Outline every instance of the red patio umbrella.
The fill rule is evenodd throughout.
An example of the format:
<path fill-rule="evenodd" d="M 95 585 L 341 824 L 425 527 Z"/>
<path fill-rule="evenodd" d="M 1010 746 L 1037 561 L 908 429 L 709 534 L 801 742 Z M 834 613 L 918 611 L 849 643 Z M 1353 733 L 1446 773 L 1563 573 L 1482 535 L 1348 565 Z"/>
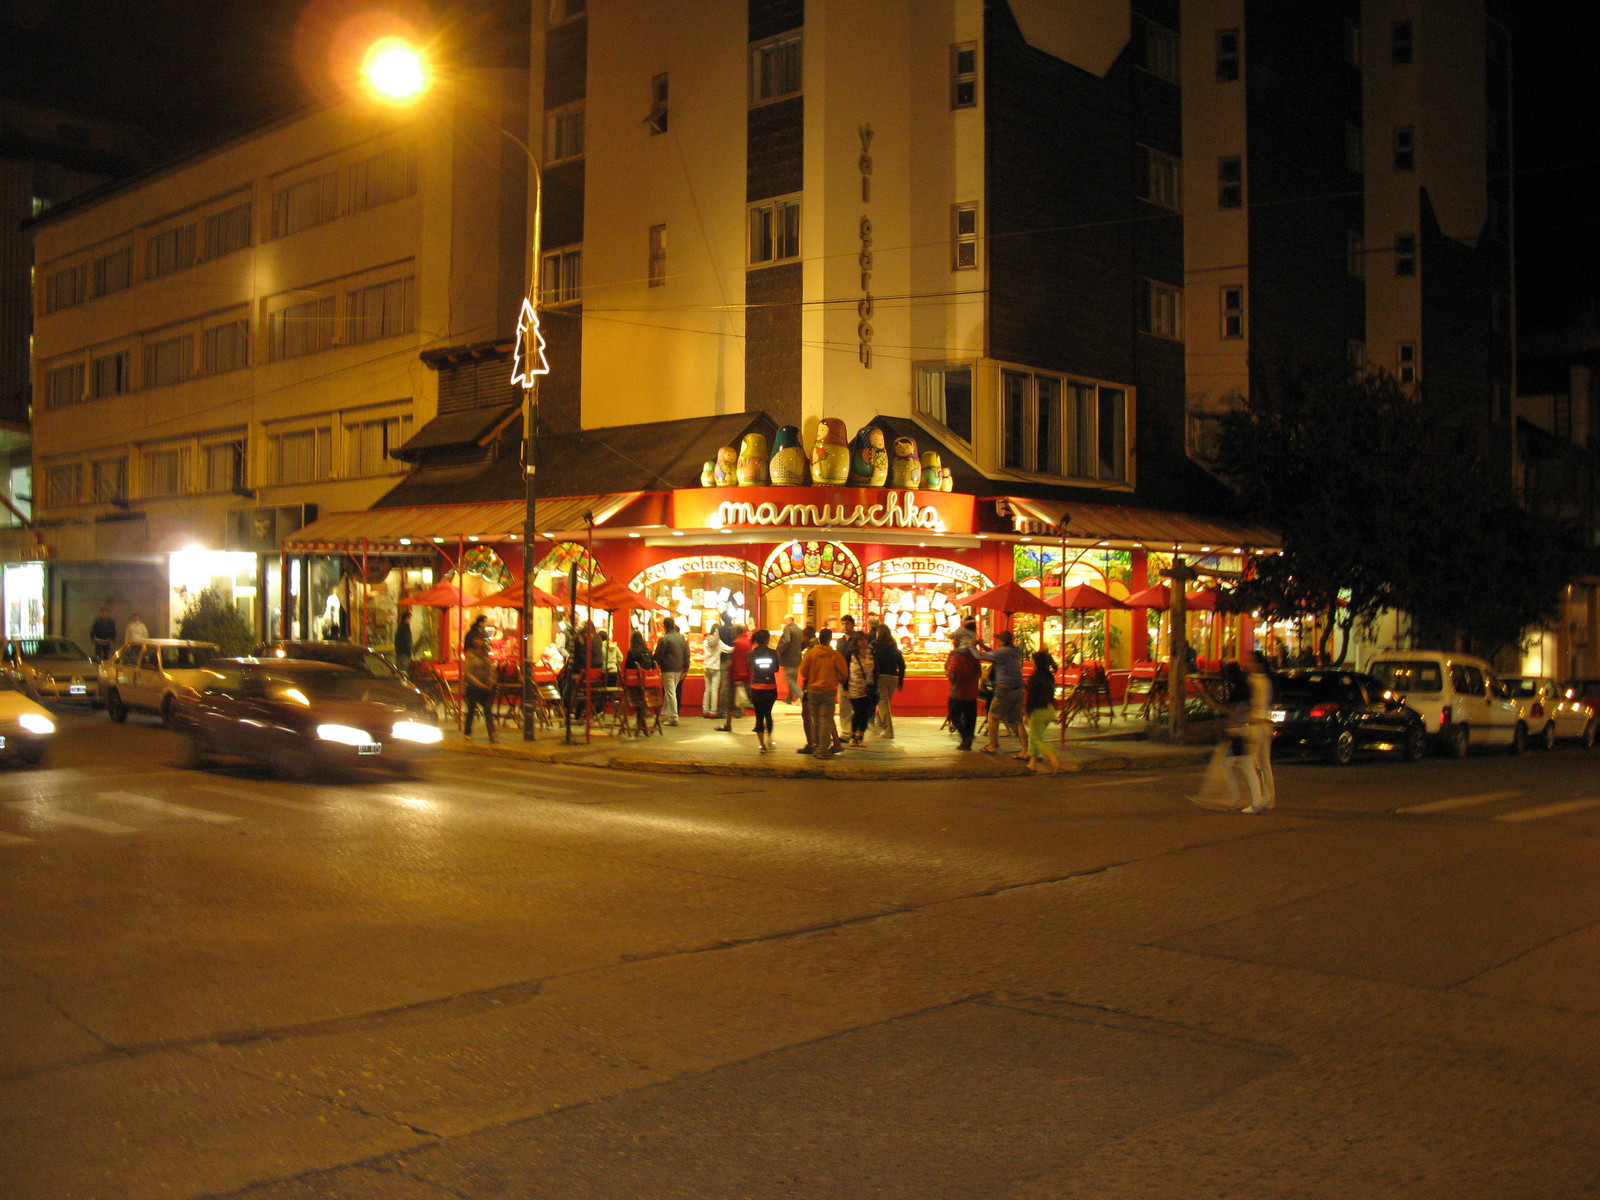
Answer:
<path fill-rule="evenodd" d="M 482 607 L 504 607 L 521 609 L 523 602 L 523 586 L 521 581 L 517 581 L 502 590 L 478 599 L 475 603 Z M 555 609 L 563 608 L 563 602 L 552 594 L 534 585 L 531 591 L 531 599 L 534 606 Z"/>
<path fill-rule="evenodd" d="M 1129 605 L 1088 584 L 1078 584 L 1068 588 L 1062 593 L 1046 601 L 1052 608 L 1062 610 L 1120 609 L 1128 608 Z"/>
<path fill-rule="evenodd" d="M 1008 581 L 987 590 L 959 598 L 956 603 L 962 607 L 978 608 L 1010 614 L 1020 612 L 1043 616 L 1054 616 L 1058 610 L 1015 581 Z"/>
<path fill-rule="evenodd" d="M 411 605 L 444 608 L 457 607 L 470 608 L 482 605 L 481 594 L 475 589 L 440 580 L 429 587 L 397 602 L 401 605 Z"/>
<path fill-rule="evenodd" d="M 1128 608 L 1143 608 L 1167 611 L 1172 603 L 1169 585 L 1157 584 L 1129 596 L 1124 603 Z M 1185 606 L 1190 611 L 1215 611 L 1217 604 L 1217 592 L 1213 589 L 1204 589 L 1197 592 L 1185 592 Z"/>

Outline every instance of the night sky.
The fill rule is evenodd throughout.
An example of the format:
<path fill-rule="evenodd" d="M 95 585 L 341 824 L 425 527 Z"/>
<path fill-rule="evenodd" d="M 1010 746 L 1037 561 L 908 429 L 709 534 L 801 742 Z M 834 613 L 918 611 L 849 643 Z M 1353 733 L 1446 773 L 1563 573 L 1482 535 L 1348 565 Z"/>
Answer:
<path fill-rule="evenodd" d="M 204 144 L 329 95 L 334 84 L 326 49 L 371 6 L 347 0 L 0 0 L 0 94 L 140 124 L 176 151 Z M 1600 86 L 1600 4 L 1593 0 L 1514 0 L 1506 5 L 1520 26 L 1516 59 L 1517 97 L 1519 300 L 1524 330 L 1549 325 L 1600 299 Z M 441 37 L 448 56 L 483 61 L 525 43 L 526 0 L 386 0 L 381 10 Z"/>

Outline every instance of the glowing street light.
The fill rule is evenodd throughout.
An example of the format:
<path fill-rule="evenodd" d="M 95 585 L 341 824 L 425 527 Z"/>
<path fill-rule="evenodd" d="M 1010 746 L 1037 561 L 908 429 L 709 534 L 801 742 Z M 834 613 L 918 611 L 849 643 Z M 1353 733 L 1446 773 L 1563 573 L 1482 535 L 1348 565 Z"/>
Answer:
<path fill-rule="evenodd" d="M 385 99 L 399 101 L 412 99 L 428 88 L 431 81 L 422 53 L 403 39 L 396 37 L 385 37 L 374 43 L 363 60 L 361 71 L 362 77 L 373 91 Z"/>

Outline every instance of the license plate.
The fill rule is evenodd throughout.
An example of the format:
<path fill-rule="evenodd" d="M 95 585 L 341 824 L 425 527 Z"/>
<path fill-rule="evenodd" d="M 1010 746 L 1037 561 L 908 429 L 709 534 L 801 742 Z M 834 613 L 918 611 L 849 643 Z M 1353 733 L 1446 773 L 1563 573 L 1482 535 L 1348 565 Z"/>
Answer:
<path fill-rule="evenodd" d="M 87 694 L 87 690 L 86 685 L 80 684 L 71 684 L 68 690 L 70 695 L 82 695 Z"/>
<path fill-rule="evenodd" d="M 0 750 L 4 749 L 6 745 L 6 740 L 4 736 L 0 736 Z"/>
<path fill-rule="evenodd" d="M 1283 709 L 1274 709 L 1271 713 L 1271 720 L 1276 723 L 1284 723 L 1287 719 L 1287 711 Z"/>
<path fill-rule="evenodd" d="M 378 742 L 370 742 L 358 746 L 357 751 L 359 755 L 380 755 L 382 751 L 382 743 Z"/>

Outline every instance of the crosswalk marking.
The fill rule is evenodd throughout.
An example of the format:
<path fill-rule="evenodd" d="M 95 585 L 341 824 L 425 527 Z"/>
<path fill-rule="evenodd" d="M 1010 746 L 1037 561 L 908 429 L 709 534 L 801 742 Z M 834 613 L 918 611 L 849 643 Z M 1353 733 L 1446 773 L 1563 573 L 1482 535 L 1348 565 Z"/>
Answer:
<path fill-rule="evenodd" d="M 1551 804 L 1498 815 L 1492 819 L 1502 822 L 1516 823 L 1556 816 L 1600 806 L 1600 797 L 1588 797 L 1570 801 Z"/>
<path fill-rule="evenodd" d="M 454 778 L 470 779 L 483 775 L 499 776 L 516 779 L 520 782 L 535 784 L 544 790 L 571 794 L 580 790 L 575 788 L 567 788 L 541 782 L 535 773 L 536 768 L 521 768 L 484 766 L 467 772 L 450 772 Z"/>
<path fill-rule="evenodd" d="M 30 838 L 0 831 L 0 845 L 32 843 L 35 840 Z"/>
<path fill-rule="evenodd" d="M 1518 798 L 1524 793 L 1520 791 L 1500 791 L 1452 797 L 1432 802 L 1398 808 L 1395 812 L 1410 814 L 1441 812 L 1459 808 L 1490 803 L 1501 800 Z"/>
<path fill-rule="evenodd" d="M 7 801 L 7 806 L 44 821 L 86 829 L 106 834 L 117 835 L 139 832 L 139 827 L 102 819 L 55 808 L 50 801 L 42 800 Z"/>
<path fill-rule="evenodd" d="M 326 806 L 322 804 L 285 798 L 254 791 L 217 784 L 202 783 L 190 785 L 193 790 L 209 792 L 295 811 L 320 812 L 326 811 Z"/>
<path fill-rule="evenodd" d="M 220 824 L 230 823 L 243 819 L 235 815 L 218 813 L 170 802 L 128 791 L 106 791 L 95 794 L 99 798 L 112 800 L 160 814 Z"/>
<path fill-rule="evenodd" d="M 1078 783 L 1078 787 L 1110 787 L 1139 785 L 1155 781 L 1157 777 L 1153 776 L 1119 776 L 1100 780 L 1091 780 Z"/>

